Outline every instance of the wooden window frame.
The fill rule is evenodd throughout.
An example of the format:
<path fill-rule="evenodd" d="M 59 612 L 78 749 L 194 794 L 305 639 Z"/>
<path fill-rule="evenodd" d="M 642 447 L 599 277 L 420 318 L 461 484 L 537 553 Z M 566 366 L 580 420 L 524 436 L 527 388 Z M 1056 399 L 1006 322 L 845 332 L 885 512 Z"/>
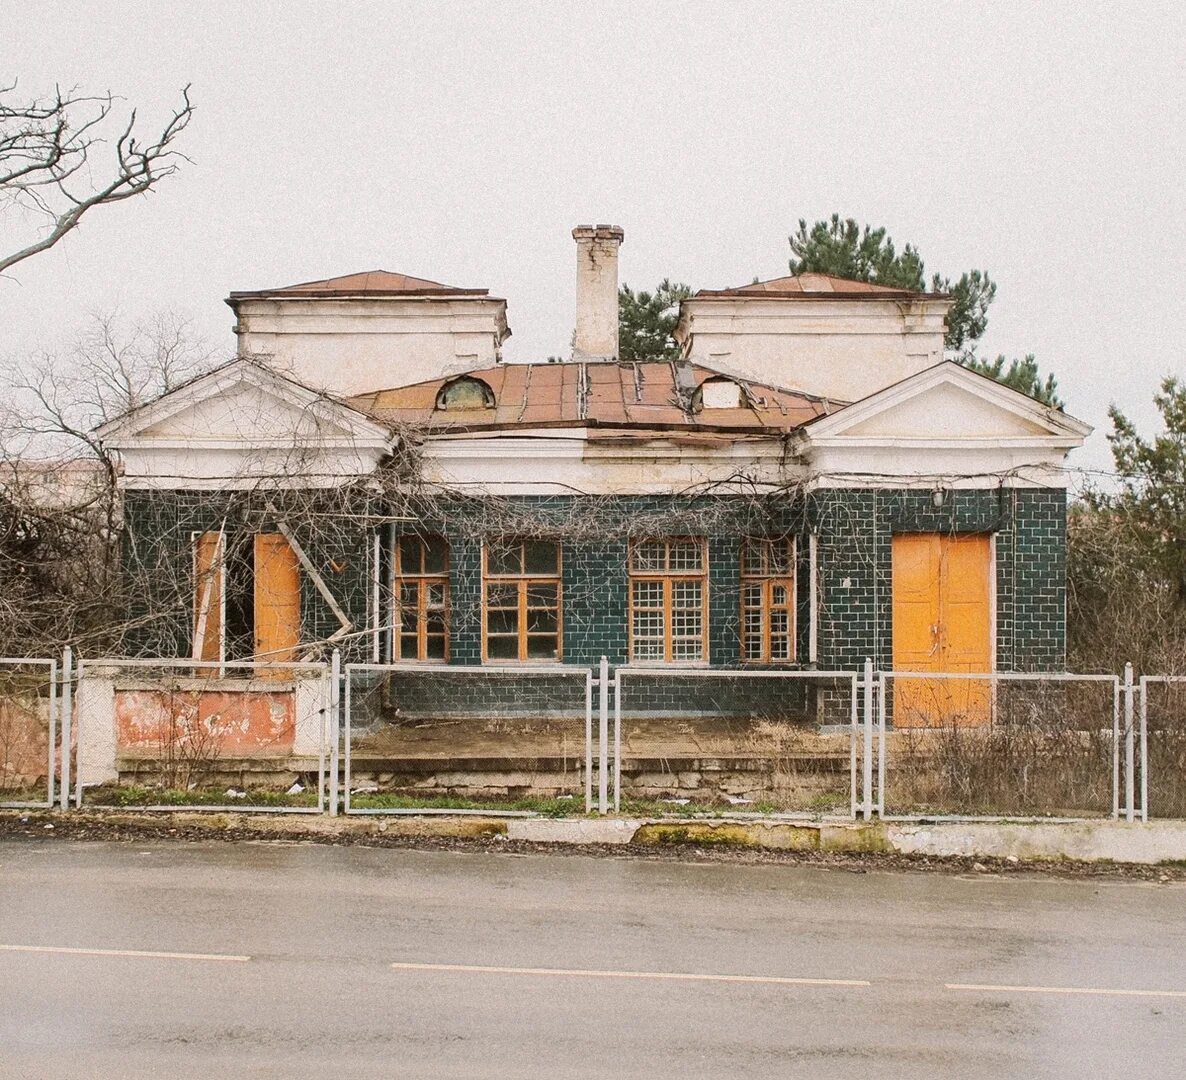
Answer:
<path fill-rule="evenodd" d="M 481 656 L 483 664 L 541 664 L 558 663 L 563 660 L 564 621 L 563 614 L 563 547 L 560 542 L 538 537 L 515 537 L 502 542 L 509 547 L 519 547 L 521 573 L 491 573 L 489 566 L 490 542 L 482 543 L 481 627 Z M 490 658 L 488 646 L 490 636 L 488 626 L 488 584 L 515 585 L 517 605 L 517 656 Z M 529 655 L 529 638 L 552 637 L 551 634 L 529 634 L 528 629 L 528 615 L 532 610 L 551 610 L 529 604 L 529 590 L 534 585 L 554 585 L 556 590 L 556 606 L 555 655 L 546 657 L 533 657 Z M 543 574 L 526 572 L 525 545 L 532 542 L 552 544 L 556 551 L 556 569 L 554 573 Z M 511 637 L 496 633 L 496 637 Z"/>
<path fill-rule="evenodd" d="M 627 626 L 628 632 L 628 655 L 632 664 L 664 666 L 691 666 L 707 664 L 709 657 L 709 555 L 707 538 L 694 536 L 672 536 L 668 537 L 650 537 L 630 541 L 627 560 L 628 594 Z M 637 657 L 635 634 L 635 582 L 661 583 L 662 589 L 663 658 Z M 674 583 L 692 580 L 700 583 L 700 652 L 696 658 L 674 658 L 673 607 Z M 696 544 L 700 551 L 700 566 L 696 569 L 671 568 L 671 549 L 674 544 Z M 663 569 L 636 568 L 636 554 L 643 545 L 659 543 L 664 545 Z"/>
<path fill-rule="evenodd" d="M 739 649 L 742 662 L 746 664 L 771 666 L 797 663 L 797 546 L 795 537 L 770 538 L 760 537 L 744 537 L 741 543 L 739 567 L 740 601 Z M 761 613 L 760 657 L 747 656 L 748 639 L 746 617 L 755 607 L 746 602 L 747 587 L 761 587 L 761 597 L 757 610 Z M 785 610 L 788 614 L 788 656 L 774 658 L 772 646 L 771 612 Z M 788 571 L 772 568 L 768 549 L 774 545 L 786 545 Z M 760 570 L 754 571 L 747 566 L 747 550 L 751 544 L 763 545 Z M 788 598 L 785 604 L 773 605 L 772 594 L 776 585 L 787 589 Z"/>
<path fill-rule="evenodd" d="M 392 662 L 442 664 L 449 662 L 451 641 L 451 609 L 450 586 L 451 548 L 447 538 L 440 534 L 426 534 L 404 533 L 395 535 L 392 554 L 393 572 L 392 601 Z M 405 633 L 403 629 L 401 595 L 404 584 L 415 584 L 417 592 L 416 611 L 416 653 L 415 657 L 402 655 Z M 444 635 L 429 635 L 428 630 L 429 613 L 440 609 L 429 606 L 427 598 L 430 585 L 440 585 L 443 591 Z M 427 543 L 429 539 L 440 540 L 444 548 L 444 569 L 439 571 L 427 571 Z M 419 566 L 405 570 L 403 563 L 402 542 L 409 538 L 415 539 L 419 545 Z M 443 657 L 427 657 L 427 647 L 429 636 L 443 636 Z"/>

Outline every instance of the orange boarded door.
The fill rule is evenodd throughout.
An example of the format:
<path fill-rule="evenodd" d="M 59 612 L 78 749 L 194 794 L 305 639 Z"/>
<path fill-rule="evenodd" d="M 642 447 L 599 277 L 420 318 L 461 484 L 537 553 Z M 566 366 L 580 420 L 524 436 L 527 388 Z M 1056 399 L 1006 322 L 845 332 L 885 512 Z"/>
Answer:
<path fill-rule="evenodd" d="M 193 659 L 216 661 L 221 660 L 222 638 L 222 613 L 224 578 L 223 555 L 225 534 L 219 532 L 206 532 L 194 539 L 194 638 Z"/>
<path fill-rule="evenodd" d="M 988 535 L 903 534 L 893 537 L 893 666 L 896 671 L 945 672 L 989 672 L 992 666 L 991 621 L 991 544 Z M 938 680 L 902 678 L 895 680 L 894 726 L 945 726 L 983 723 L 989 716 L 990 686 L 982 680 Z"/>
<path fill-rule="evenodd" d="M 260 662 L 291 662 L 296 660 L 296 652 L 300 637 L 300 588 L 298 560 L 291 546 L 282 534 L 255 534 L 254 541 L 254 651 Z"/>

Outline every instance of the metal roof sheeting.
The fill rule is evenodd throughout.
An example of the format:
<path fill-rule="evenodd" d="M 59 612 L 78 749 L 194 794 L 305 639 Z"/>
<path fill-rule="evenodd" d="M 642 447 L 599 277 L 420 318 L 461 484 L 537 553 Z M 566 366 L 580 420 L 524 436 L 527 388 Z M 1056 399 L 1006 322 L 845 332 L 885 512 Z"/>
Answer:
<path fill-rule="evenodd" d="M 693 410 L 696 391 L 706 379 L 730 377 L 707 368 L 682 361 L 505 364 L 407 386 L 376 391 L 347 399 L 349 404 L 383 421 L 443 430 L 551 426 L 598 426 L 697 430 L 720 429 L 785 433 L 831 411 L 835 403 L 796 391 L 737 380 L 744 406 Z M 448 382 L 467 377 L 481 380 L 492 389 L 495 408 L 435 409 L 439 392 Z"/>

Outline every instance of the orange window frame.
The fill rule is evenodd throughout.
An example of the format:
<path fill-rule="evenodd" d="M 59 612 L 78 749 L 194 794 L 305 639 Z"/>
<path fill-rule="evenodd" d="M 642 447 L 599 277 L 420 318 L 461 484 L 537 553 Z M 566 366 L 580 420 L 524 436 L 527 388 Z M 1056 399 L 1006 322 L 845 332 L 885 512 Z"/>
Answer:
<path fill-rule="evenodd" d="M 628 553 L 628 641 L 630 661 L 634 663 L 691 664 L 708 662 L 708 576 L 709 568 L 707 539 L 702 537 L 680 536 L 665 538 L 649 538 L 631 541 Z M 636 613 L 659 613 L 660 634 L 641 636 L 636 633 Z M 699 602 L 695 608 L 676 604 L 678 585 L 692 581 L 699 585 Z M 699 628 L 696 634 L 675 634 L 676 616 L 680 611 L 697 611 Z M 672 551 L 694 546 L 698 553 L 698 567 L 673 565 Z M 659 585 L 659 594 L 654 603 L 640 604 L 636 599 L 636 584 Z M 642 642 L 654 643 L 662 641 L 662 656 L 639 655 Z M 657 565 L 639 565 L 639 553 L 649 548 L 654 555 L 661 555 Z M 697 655 L 676 655 L 677 646 L 690 641 L 698 643 Z"/>
<path fill-rule="evenodd" d="M 778 664 L 793 663 L 796 658 L 796 545 L 793 537 L 774 539 L 747 537 L 742 541 L 740 557 L 740 593 L 741 601 L 740 644 L 742 662 L 755 664 Z M 786 615 L 786 631 L 774 632 L 774 615 Z M 775 656 L 774 641 L 786 637 L 786 656 Z M 750 642 L 756 635 L 759 655 L 750 655 Z M 750 632 L 750 617 L 757 615 L 757 633 Z M 751 603 L 749 597 L 757 593 L 757 603 Z M 777 600 L 781 590 L 783 600 Z"/>
<path fill-rule="evenodd" d="M 450 549 L 447 539 L 438 535 L 422 536 L 405 534 L 396 538 L 394 550 L 392 653 L 395 660 L 440 663 L 448 662 L 450 650 Z M 416 599 L 413 611 L 415 630 L 411 634 L 403 629 L 404 605 L 402 599 L 405 586 L 415 588 Z M 443 550 L 443 568 L 428 570 L 429 541 L 439 541 Z M 417 550 L 413 566 L 406 565 L 404 547 L 408 540 L 416 541 Z M 430 615 L 437 612 L 443 614 L 443 629 L 441 633 L 429 632 Z M 430 638 L 442 639 L 442 656 L 430 658 L 428 647 Z M 415 636 L 415 655 L 404 655 L 404 639 Z M 440 605 L 429 604 L 430 591 L 434 586 L 440 589 L 442 600 Z"/>
<path fill-rule="evenodd" d="M 482 544 L 482 616 L 481 653 L 483 663 L 546 663 L 563 660 L 563 552 L 561 542 L 531 538 L 516 538 L 501 545 L 508 553 L 518 551 L 518 572 L 491 571 L 490 543 Z M 547 544 L 555 549 L 555 572 L 528 572 L 526 546 L 530 544 Z M 490 631 L 490 616 L 492 611 L 516 611 L 515 632 Z M 490 657 L 490 639 L 516 639 L 515 656 Z M 531 615 L 543 612 L 555 615 L 555 631 L 531 631 Z M 490 604 L 491 586 L 501 586 L 514 592 L 514 603 Z M 531 640 L 554 640 L 553 655 L 544 657 L 530 655 Z M 533 602 L 532 588 L 555 588 L 555 603 Z"/>

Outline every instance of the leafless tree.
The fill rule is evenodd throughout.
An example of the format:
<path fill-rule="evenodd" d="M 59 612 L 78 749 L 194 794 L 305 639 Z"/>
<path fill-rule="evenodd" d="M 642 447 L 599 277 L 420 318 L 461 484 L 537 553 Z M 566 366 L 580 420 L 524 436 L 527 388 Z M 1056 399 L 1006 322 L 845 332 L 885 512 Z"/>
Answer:
<path fill-rule="evenodd" d="M 187 85 L 182 91 L 182 102 L 157 134 L 145 137 L 137 133 L 137 114 L 134 108 L 122 123 L 118 116 L 120 100 L 110 93 L 95 95 L 58 88 L 49 97 L 29 99 L 18 98 L 16 82 L 0 88 L 0 213 L 17 218 L 19 224 L 41 225 L 37 239 L 5 241 L 0 252 L 0 274 L 23 260 L 51 248 L 76 227 L 90 209 L 145 193 L 176 171 L 185 158 L 174 146 L 194 114 Z"/>
<path fill-rule="evenodd" d="M 112 315 L 98 315 L 69 347 L 10 363 L 0 379 L 0 578 L 0 645 L 49 648 L 93 631 L 104 632 L 118 603 L 117 541 L 120 524 L 116 461 L 95 436 L 95 427 L 174 388 L 213 366 L 214 356 L 181 316 L 165 314 L 130 325 Z"/>

